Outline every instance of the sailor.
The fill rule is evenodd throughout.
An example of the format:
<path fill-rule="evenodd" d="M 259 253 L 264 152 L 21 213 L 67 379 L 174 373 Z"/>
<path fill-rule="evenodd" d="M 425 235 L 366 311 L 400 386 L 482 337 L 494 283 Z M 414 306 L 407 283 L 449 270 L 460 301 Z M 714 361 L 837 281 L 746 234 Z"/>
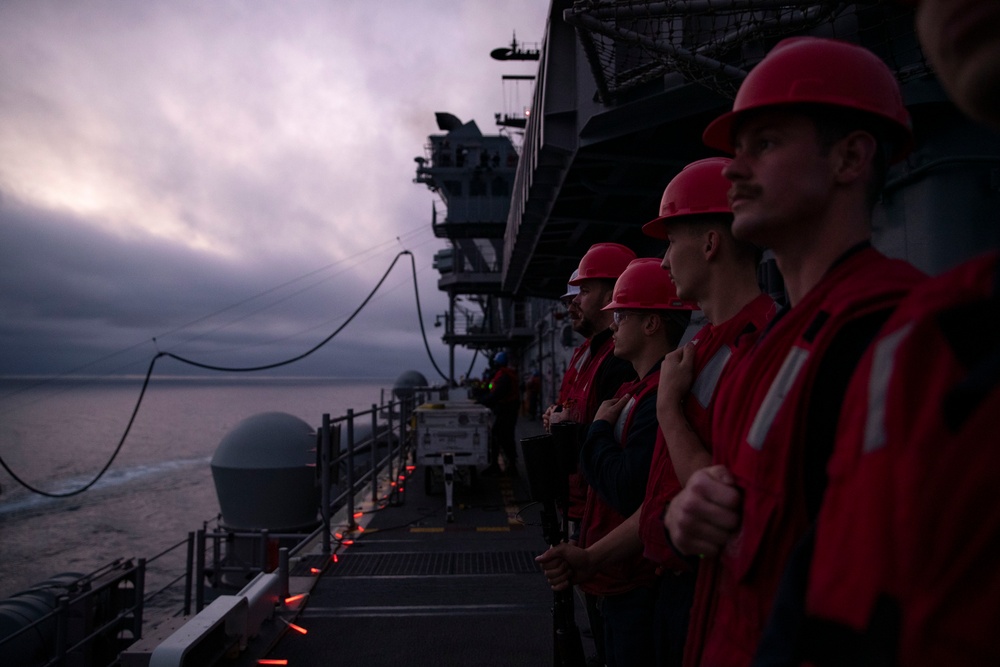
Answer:
<path fill-rule="evenodd" d="M 751 346 L 743 346 L 721 382 L 712 427 L 714 465 L 695 471 L 682 490 L 670 503 L 664 520 L 678 553 L 707 559 L 714 576 L 711 596 L 693 606 L 685 663 L 720 667 L 750 664 L 759 648 L 786 562 L 816 516 L 825 486 L 825 468 L 848 380 L 863 352 L 902 296 L 924 277 L 906 262 L 888 259 L 871 247 L 871 215 L 889 162 L 904 157 L 912 143 L 909 116 L 893 73 L 876 55 L 861 47 L 833 39 L 798 37 L 780 41 L 742 82 L 731 111 L 711 122 L 703 136 L 706 145 L 734 154 L 723 173 L 732 183 L 729 193 L 735 237 L 772 250 L 784 281 L 788 304 Z M 776 632 L 793 635 L 796 616 L 779 618 Z M 761 646 L 761 660 L 772 658 L 766 644 Z"/>
<path fill-rule="evenodd" d="M 573 329 L 586 339 L 575 351 L 563 380 L 558 401 L 543 413 L 543 427 L 550 432 L 552 423 L 567 422 L 585 428 L 592 422 L 598 406 L 605 400 L 612 398 L 623 383 L 636 379 L 635 372 L 630 362 L 615 357 L 612 326 L 613 318 L 611 311 L 603 310 L 611 300 L 616 280 L 636 256 L 630 248 L 616 243 L 599 243 L 591 246 L 581 259 L 577 269 L 570 278 L 566 298 L 570 298 L 568 309 Z M 575 543 L 586 501 L 587 491 L 586 479 L 578 472 L 570 475 L 568 517 L 571 525 L 570 540 Z M 595 596 L 585 595 L 587 611 L 598 659 L 604 661 L 603 630 Z"/>
<path fill-rule="evenodd" d="M 1000 481 L 1000 452 L 996 430 L 1000 401 L 1000 253 L 994 249 L 920 285 L 900 304 L 863 361 L 845 400 L 843 424 L 829 471 L 829 488 L 816 527 L 815 552 L 809 577 L 803 657 L 819 665 L 887 664 L 984 666 L 1000 664 L 1000 638 L 995 629 L 1000 613 L 1000 513 L 996 499 Z M 920 0 L 917 9 L 917 34 L 944 88 L 963 112 L 1000 132 L 1000 5 L 991 1 Z"/>
<path fill-rule="evenodd" d="M 519 383 L 516 370 L 509 365 L 507 351 L 500 351 L 494 356 L 493 363 L 496 370 L 488 386 L 488 393 L 481 399 L 481 403 L 491 408 L 494 414 L 494 421 L 491 431 L 489 454 L 490 464 L 481 474 L 492 477 L 503 472 L 512 475 L 516 474 L 517 451 L 515 429 L 520 406 Z M 499 465 L 501 450 L 505 461 L 503 468 Z"/>
<path fill-rule="evenodd" d="M 657 665 L 680 665 L 695 578 L 694 566 L 677 558 L 665 540 L 662 519 L 667 503 L 693 471 L 711 463 L 711 419 L 718 382 L 738 343 L 752 341 L 774 314 L 775 302 L 761 292 L 756 277 L 759 249 L 733 238 L 730 228 L 732 217 L 727 197 L 729 183 L 721 173 L 730 161 L 726 158 L 709 158 L 687 165 L 665 188 L 657 217 L 642 228 L 647 235 L 669 241 L 661 267 L 669 272 L 680 298 L 696 301 L 708 322 L 688 344 L 668 354 L 661 369 L 657 400 L 658 431 L 643 505 L 621 527 L 585 549 L 564 544 L 545 554 L 547 577 L 556 591 L 590 576 L 605 564 L 641 553 L 657 565 L 659 574 L 654 623 L 657 645 Z"/>
<path fill-rule="evenodd" d="M 580 529 L 580 546 L 585 548 L 607 535 L 638 509 L 643 499 L 656 433 L 656 392 L 659 382 L 659 368 L 665 354 L 676 348 L 687 327 L 694 304 L 680 299 L 657 258 L 643 258 L 632 261 L 616 282 L 612 300 L 603 310 L 613 313 L 614 355 L 632 364 L 638 379 L 622 385 L 614 398 L 602 402 L 588 431 L 580 456 L 580 466 L 589 484 L 586 507 Z M 637 554 L 604 567 L 579 585 L 585 592 L 598 598 L 604 626 L 605 659 L 608 666 L 653 665 L 655 654 L 653 612 L 656 598 L 655 565 Z"/>

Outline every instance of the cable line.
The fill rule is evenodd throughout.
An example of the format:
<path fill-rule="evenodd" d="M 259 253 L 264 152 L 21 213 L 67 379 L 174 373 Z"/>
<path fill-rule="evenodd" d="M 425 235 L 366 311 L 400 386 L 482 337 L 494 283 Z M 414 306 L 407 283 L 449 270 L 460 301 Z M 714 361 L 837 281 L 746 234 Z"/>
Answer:
<path fill-rule="evenodd" d="M 101 479 L 117 458 L 130 432 L 143 400 L 156 363 L 162 357 L 168 357 L 183 363 L 203 369 L 224 372 L 248 372 L 265 370 L 287 365 L 299 361 L 312 354 L 324 346 L 345 328 L 367 305 L 388 277 L 398 260 L 405 254 L 410 257 L 417 313 L 424 345 L 432 365 L 445 381 L 450 383 L 450 379 L 441 371 L 432 355 L 423 321 L 414 255 L 408 250 L 403 250 L 397 254 L 374 288 L 348 318 L 332 333 L 311 349 L 295 357 L 283 361 L 265 365 L 250 367 L 222 367 L 191 360 L 170 352 L 158 351 L 149 363 L 140 392 L 124 432 L 110 458 L 93 479 L 78 489 L 65 492 L 47 492 L 32 485 L 19 477 L 0 455 L 0 466 L 18 483 L 30 492 L 52 498 L 62 498 L 74 496 L 88 490 Z"/>

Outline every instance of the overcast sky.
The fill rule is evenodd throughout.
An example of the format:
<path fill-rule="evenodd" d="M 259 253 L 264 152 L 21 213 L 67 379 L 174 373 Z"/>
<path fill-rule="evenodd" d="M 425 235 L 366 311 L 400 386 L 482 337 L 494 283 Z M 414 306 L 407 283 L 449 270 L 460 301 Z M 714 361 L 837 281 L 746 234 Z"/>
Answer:
<path fill-rule="evenodd" d="M 430 222 L 434 193 L 411 181 L 428 135 L 438 132 L 433 113 L 444 110 L 495 134 L 494 112 L 511 113 L 530 103 L 530 88 L 504 88 L 501 75 L 533 73 L 537 63 L 504 63 L 490 59 L 490 50 L 509 44 L 513 33 L 524 43 L 541 41 L 548 0 L 461 2 L 450 0 L 2 0 L 0 9 L 0 375 L 143 373 L 158 349 L 212 364 L 238 366 L 270 363 L 302 353 L 330 334 L 363 300 L 402 249 L 415 255 L 424 320 L 438 365 L 447 372 L 447 351 L 433 322 L 447 307 L 431 259 L 446 243 L 433 237 Z M 346 377 L 394 377 L 411 367 L 436 380 L 420 336 L 409 257 L 402 258 L 370 305 L 329 346 L 281 373 Z M 161 359 L 157 372 L 189 375 L 192 369 Z M 472 354 L 459 352 L 455 374 L 466 371 Z"/>

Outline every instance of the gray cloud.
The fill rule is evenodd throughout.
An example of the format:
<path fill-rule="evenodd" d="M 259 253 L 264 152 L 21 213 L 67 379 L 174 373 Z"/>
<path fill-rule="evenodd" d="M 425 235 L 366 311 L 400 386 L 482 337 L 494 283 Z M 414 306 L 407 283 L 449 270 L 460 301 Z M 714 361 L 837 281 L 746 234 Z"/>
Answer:
<path fill-rule="evenodd" d="M 415 253 L 426 325 L 446 306 L 430 266 L 433 253 L 444 245 L 430 231 L 431 193 L 412 183 L 414 163 L 434 125 L 434 111 L 447 110 L 490 131 L 494 112 L 503 111 L 500 76 L 512 67 L 489 61 L 488 50 L 508 43 L 513 29 L 530 42 L 544 21 L 545 3 L 357 2 L 220 3 L 9 0 L 0 4 L 0 321 L 0 374 L 58 374 L 81 368 L 93 373 L 144 371 L 157 346 L 211 363 L 241 366 L 267 363 L 303 352 L 334 330 L 370 291 L 395 254 L 405 246 Z M 287 370 L 288 375 L 391 376 L 408 367 L 436 377 L 422 347 L 407 260 L 400 263 L 370 306 L 328 348 Z M 428 328 L 440 367 L 448 362 L 439 329 Z M 472 355 L 460 352 L 456 372 L 464 372 Z M 190 372 L 164 360 L 164 372 Z"/>

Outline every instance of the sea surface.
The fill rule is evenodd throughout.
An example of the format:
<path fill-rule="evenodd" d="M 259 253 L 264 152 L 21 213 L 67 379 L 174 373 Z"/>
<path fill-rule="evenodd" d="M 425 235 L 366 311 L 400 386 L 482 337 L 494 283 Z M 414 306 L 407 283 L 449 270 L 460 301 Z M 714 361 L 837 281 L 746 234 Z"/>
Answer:
<path fill-rule="evenodd" d="M 0 468 L 0 599 L 64 572 L 90 573 L 118 558 L 152 558 L 209 522 L 212 527 L 219 512 L 210 466 L 211 457 L 222 438 L 244 419 L 263 412 L 283 411 L 318 427 L 325 412 L 336 418 L 351 409 L 362 411 L 389 398 L 394 379 L 200 379 L 154 378 L 150 383 L 131 430 L 111 468 L 89 491 L 63 498 L 48 498 L 28 491 Z M 142 378 L 38 383 L 0 379 L 0 457 L 20 478 L 46 492 L 65 493 L 89 483 L 114 453 L 138 398 Z M 185 549 L 180 548 L 148 565 L 146 592 L 157 590 L 184 571 Z M 179 590 L 158 596 L 152 607 L 174 604 L 183 597 Z"/>

